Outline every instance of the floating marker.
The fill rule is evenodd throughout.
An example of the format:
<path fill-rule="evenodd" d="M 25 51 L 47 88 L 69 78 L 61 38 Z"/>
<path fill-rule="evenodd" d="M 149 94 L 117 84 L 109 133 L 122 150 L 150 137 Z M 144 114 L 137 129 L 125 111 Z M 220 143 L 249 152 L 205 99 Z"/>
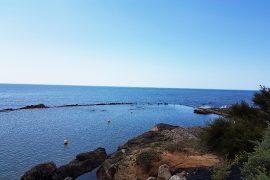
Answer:
<path fill-rule="evenodd" d="M 68 144 L 68 140 L 66 139 L 64 139 L 64 145 L 67 145 Z"/>

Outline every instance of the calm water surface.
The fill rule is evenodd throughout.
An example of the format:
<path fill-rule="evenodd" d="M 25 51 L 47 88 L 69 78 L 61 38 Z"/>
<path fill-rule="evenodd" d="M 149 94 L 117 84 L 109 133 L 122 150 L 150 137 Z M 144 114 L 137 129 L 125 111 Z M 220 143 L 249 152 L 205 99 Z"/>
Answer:
<path fill-rule="evenodd" d="M 199 90 L 187 89 L 165 89 L 143 88 L 124 88 L 102 87 L 56 86 L 30 85 L 0 85 L 0 109 L 21 107 L 26 105 L 42 103 L 51 106 L 55 105 L 74 104 L 86 104 L 112 102 L 122 102 L 137 103 L 133 105 L 104 106 L 57 108 L 16 111 L 5 113 L 0 113 L 0 179 L 18 179 L 26 170 L 39 163 L 53 160 L 58 165 L 66 163 L 72 159 L 77 153 L 93 150 L 98 147 L 104 147 L 109 154 L 116 150 L 118 145 L 124 143 L 129 139 L 147 130 L 156 124 L 162 122 L 187 127 L 197 125 L 203 125 L 217 116 L 211 115 L 198 115 L 193 113 L 193 107 L 205 106 L 218 107 L 229 105 L 244 100 L 250 103 L 254 91 Z M 63 138 L 69 139 L 69 146 L 63 146 Z M 158 105 L 158 103 L 168 103 L 168 105 Z M 108 119 L 112 121 L 108 124 Z"/>

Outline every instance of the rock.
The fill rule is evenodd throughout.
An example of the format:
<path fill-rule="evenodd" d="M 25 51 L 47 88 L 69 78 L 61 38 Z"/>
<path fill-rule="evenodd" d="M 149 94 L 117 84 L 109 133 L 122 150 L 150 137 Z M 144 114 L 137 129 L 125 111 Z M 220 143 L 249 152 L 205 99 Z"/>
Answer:
<path fill-rule="evenodd" d="M 117 170 L 117 163 L 122 159 L 123 155 L 124 154 L 120 151 L 118 151 L 112 155 L 109 159 L 106 159 L 99 169 L 98 169 L 96 173 L 97 179 L 98 180 L 110 180 L 114 179 L 114 176 Z"/>
<path fill-rule="evenodd" d="M 230 113 L 230 108 L 196 108 L 198 109 L 194 109 L 194 113 L 199 114 L 207 115 L 210 114 L 214 114 L 224 116 L 228 116 Z"/>
<path fill-rule="evenodd" d="M 154 127 L 148 131 L 136 137 L 131 139 L 126 143 L 119 146 L 117 151 L 110 156 L 100 167 L 97 172 L 97 180 L 111 180 L 116 178 L 114 177 L 121 177 L 126 176 L 122 179 L 137 179 L 134 177 L 140 177 L 142 172 L 137 172 L 132 169 L 137 168 L 134 157 L 135 157 L 141 152 L 150 148 L 155 148 L 152 144 L 159 144 L 160 148 L 161 146 L 167 147 L 168 143 L 172 143 L 177 142 L 183 140 L 187 140 L 191 139 L 196 140 L 200 135 L 202 131 L 202 127 L 183 128 L 178 126 L 174 126 L 165 124 L 159 124 Z M 155 172 L 152 174 L 144 174 L 147 176 L 156 176 L 158 168 L 155 168 Z M 124 168 L 123 166 L 119 166 L 119 161 L 123 164 L 128 164 Z M 130 174 L 125 174 L 129 169 Z M 167 162 L 160 162 L 157 166 L 161 164 Z"/>
<path fill-rule="evenodd" d="M 181 171 L 183 172 L 176 174 L 180 177 L 184 177 L 188 175 L 189 174 L 185 171 Z"/>
<path fill-rule="evenodd" d="M 126 149 L 121 149 L 121 151 L 124 155 L 126 153 Z"/>
<path fill-rule="evenodd" d="M 94 151 L 83 153 L 77 155 L 75 160 L 80 161 L 90 160 L 94 160 L 105 159 L 107 155 L 104 148 L 99 148 Z"/>
<path fill-rule="evenodd" d="M 168 180 L 181 180 L 181 178 L 179 176 L 175 175 L 174 175 Z"/>
<path fill-rule="evenodd" d="M 186 176 L 189 179 L 198 179 L 198 177 L 204 177 L 201 179 L 209 180 L 207 179 L 211 179 L 212 175 L 212 171 L 210 167 L 191 167 L 193 168 L 188 168 L 176 170 L 179 172 L 175 174 L 177 175 L 184 180 L 186 180 Z"/>
<path fill-rule="evenodd" d="M 53 177 L 56 172 L 57 168 L 56 169 L 56 164 L 53 162 L 50 162 L 46 163 L 40 164 L 34 167 L 25 173 L 21 178 L 21 180 L 38 180 L 40 179 L 45 180 L 49 180 L 53 179 Z"/>
<path fill-rule="evenodd" d="M 169 125 L 169 124 L 160 123 L 154 126 L 154 127 L 149 130 L 152 131 L 158 131 L 167 130 L 171 130 L 178 127 L 178 126 Z"/>
<path fill-rule="evenodd" d="M 106 152 L 104 148 L 99 148 L 94 151 L 78 154 L 74 160 L 73 160 L 69 163 L 58 168 L 56 168 L 55 162 L 51 162 L 38 165 L 34 167 L 23 175 L 21 179 L 22 180 L 61 180 L 65 179 L 66 180 L 70 180 L 74 179 L 83 174 L 91 171 L 99 166 L 104 162 L 107 157 L 107 156 Z"/>
<path fill-rule="evenodd" d="M 0 110 L 0 112 L 4 112 L 13 111 L 15 110 L 11 108 L 7 108 L 7 109 Z"/>
<path fill-rule="evenodd" d="M 157 178 L 155 177 L 151 177 L 147 178 L 147 180 L 157 180 Z"/>
<path fill-rule="evenodd" d="M 108 157 L 104 148 L 99 148 L 94 151 L 89 152 L 85 153 L 78 154 L 76 157 L 76 159 L 72 160 L 69 164 L 65 165 L 62 166 L 57 169 L 57 179 L 64 179 L 65 177 L 69 177 L 76 178 L 81 175 L 87 172 L 89 172 L 101 165 L 105 160 Z"/>
<path fill-rule="evenodd" d="M 163 178 L 165 180 L 169 180 L 172 175 L 171 174 L 170 169 L 169 171 L 169 166 L 165 164 L 161 165 L 158 169 L 158 178 Z"/>
<path fill-rule="evenodd" d="M 73 178 L 69 177 L 67 177 L 63 180 L 73 180 Z"/>
<path fill-rule="evenodd" d="M 49 108 L 43 104 L 36 104 L 38 105 L 33 105 L 25 106 L 18 109 L 34 109 L 45 108 Z"/>

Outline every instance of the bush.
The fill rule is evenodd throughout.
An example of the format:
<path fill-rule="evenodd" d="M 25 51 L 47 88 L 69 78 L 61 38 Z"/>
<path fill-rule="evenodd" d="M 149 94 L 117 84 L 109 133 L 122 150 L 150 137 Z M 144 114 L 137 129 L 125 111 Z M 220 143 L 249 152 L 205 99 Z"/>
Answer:
<path fill-rule="evenodd" d="M 201 141 L 209 148 L 209 150 L 217 152 L 219 154 L 228 156 L 229 159 L 234 158 L 235 155 L 241 152 L 246 151 L 250 152 L 254 149 L 254 144 L 251 140 L 255 141 L 261 138 L 262 128 L 258 127 L 252 124 L 241 121 L 243 120 L 236 119 L 220 118 L 211 123 L 208 127 L 205 128 L 203 132 L 201 137 Z"/>
<path fill-rule="evenodd" d="M 162 145 L 161 142 L 154 142 L 149 145 L 151 148 L 156 148 L 161 146 Z"/>
<path fill-rule="evenodd" d="M 228 162 L 224 162 L 222 163 L 217 165 L 213 168 L 213 172 L 212 179 L 215 180 L 226 180 L 230 173 L 230 166 Z"/>
<path fill-rule="evenodd" d="M 138 156 L 136 160 L 136 164 L 142 168 L 145 172 L 149 171 L 153 165 L 154 162 L 157 162 L 161 160 L 160 154 L 157 152 L 152 150 L 148 150 L 150 151 L 143 152 L 140 154 Z"/>
<path fill-rule="evenodd" d="M 244 165 L 243 170 L 242 168 L 242 173 L 246 180 L 247 179 L 251 179 L 249 180 L 258 179 L 270 179 L 270 127 L 269 125 L 265 132 L 263 139 L 263 141 L 259 143 L 258 144 L 255 148 L 255 150 L 254 152 L 249 154 L 248 159 L 248 160 Z"/>
<path fill-rule="evenodd" d="M 270 88 L 267 88 L 263 86 L 261 86 L 261 90 L 257 93 L 255 93 L 253 100 L 254 104 L 257 106 L 263 111 L 267 113 L 270 113 Z"/>
<path fill-rule="evenodd" d="M 248 158 L 248 154 L 245 150 L 244 152 L 240 152 L 240 153 L 235 155 L 234 164 L 235 164 L 239 166 L 243 166 L 244 163 L 247 162 Z"/>
<path fill-rule="evenodd" d="M 214 121 L 207 126 L 204 130 L 201 137 L 201 141 L 211 150 L 223 155 L 227 155 L 230 159 L 235 157 L 235 155 L 245 151 L 250 153 L 256 145 L 251 141 L 261 140 L 263 131 L 267 126 L 267 122 L 270 118 L 270 90 L 264 87 L 263 87 L 259 92 L 255 94 L 253 100 L 256 107 L 251 107 L 245 102 L 233 105 L 231 108 L 229 117 L 224 118 L 220 118 Z"/>
<path fill-rule="evenodd" d="M 254 108 L 255 107 L 250 107 L 249 104 L 243 101 L 240 103 L 236 103 L 236 104 L 231 106 L 230 111 L 230 115 L 231 117 L 245 119 L 254 120 L 258 119 L 258 118 L 260 115 L 260 109 Z"/>

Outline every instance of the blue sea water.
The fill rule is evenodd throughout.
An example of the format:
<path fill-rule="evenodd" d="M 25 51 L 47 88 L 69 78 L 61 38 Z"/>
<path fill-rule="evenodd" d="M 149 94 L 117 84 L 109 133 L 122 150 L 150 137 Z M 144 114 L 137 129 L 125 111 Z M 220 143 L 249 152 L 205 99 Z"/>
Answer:
<path fill-rule="evenodd" d="M 0 180 L 19 179 L 24 172 L 33 166 L 41 162 L 54 161 L 58 166 L 67 163 L 79 153 L 93 150 L 98 147 L 105 147 L 108 153 L 114 152 L 120 144 L 124 143 L 129 139 L 146 131 L 158 123 L 167 123 L 187 127 L 200 125 L 201 127 L 218 116 L 212 115 L 199 115 L 193 113 L 194 107 L 206 106 L 215 107 L 223 107 L 244 100 L 251 104 L 251 101 L 254 91 L 212 90 L 184 89 L 133 88 L 115 87 L 100 87 L 66 86 L 30 85 L 12 85 L 2 84 L 0 87 L 0 109 L 11 108 L 16 108 L 28 105 L 42 103 L 49 106 L 57 106 L 67 104 L 89 104 L 118 102 L 135 103 L 131 105 L 97 106 L 56 108 L 25 110 L 0 113 Z M 64 137 L 70 141 L 68 146 L 63 145 Z M 107 123 L 110 118 L 111 123 Z"/>

